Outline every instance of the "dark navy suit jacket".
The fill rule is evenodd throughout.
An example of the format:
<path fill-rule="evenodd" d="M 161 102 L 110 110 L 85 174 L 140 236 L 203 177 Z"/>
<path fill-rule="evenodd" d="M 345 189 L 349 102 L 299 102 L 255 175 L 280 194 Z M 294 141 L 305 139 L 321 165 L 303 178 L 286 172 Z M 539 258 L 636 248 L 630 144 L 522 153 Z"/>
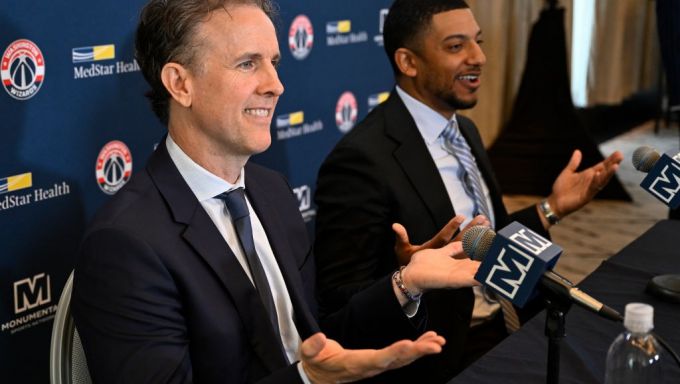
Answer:
<path fill-rule="evenodd" d="M 287 383 L 301 382 L 295 367 L 287 362 L 257 293 L 223 238 L 170 159 L 165 147 L 162 143 L 151 157 L 146 168 L 134 176 L 97 215 L 84 238 L 75 270 L 72 312 L 83 343 L 91 375 L 96 383 L 189 382 L 212 383 L 276 382 Z M 245 166 L 246 193 L 265 230 L 287 286 L 294 307 L 294 321 L 303 340 L 318 331 L 314 298 L 315 268 L 311 245 L 294 196 L 285 180 L 280 174 L 254 164 Z M 404 315 L 395 297 L 388 279 L 383 279 L 367 293 L 328 318 L 326 333 L 342 343 L 360 339 L 377 348 L 406 337 L 415 339 L 419 332 Z"/>
<path fill-rule="evenodd" d="M 408 231 L 411 243 L 420 244 L 430 239 L 456 214 L 438 170 L 410 113 L 397 93 L 393 91 L 388 99 L 374 110 L 336 145 L 320 168 L 315 199 L 317 204 L 316 243 L 320 300 L 322 315 L 343 306 L 356 294 L 374 282 L 397 268 L 391 224 L 397 222 L 404 225 Z M 395 382 L 410 382 L 419 378 L 428 382 L 444 382 L 460 369 L 461 355 L 469 328 L 474 300 L 472 288 L 432 291 L 422 298 L 428 313 L 427 328 L 435 330 L 447 339 L 442 354 L 426 357 L 395 374 Z M 458 114 L 457 119 L 461 132 L 469 144 L 481 174 L 488 186 L 498 229 L 516 220 L 542 234 L 547 236 L 534 205 L 509 216 L 502 202 L 502 193 L 474 122 Z M 527 316 L 533 315 L 536 311 L 532 307 Z"/>

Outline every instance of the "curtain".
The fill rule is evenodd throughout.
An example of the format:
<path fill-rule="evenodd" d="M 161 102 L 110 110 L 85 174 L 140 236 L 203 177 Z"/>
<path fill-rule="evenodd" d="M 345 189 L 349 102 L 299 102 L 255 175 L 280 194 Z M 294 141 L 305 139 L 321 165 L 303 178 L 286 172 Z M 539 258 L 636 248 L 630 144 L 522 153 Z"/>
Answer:
<path fill-rule="evenodd" d="M 596 18 L 588 80 L 588 95 L 589 105 L 618 103 L 635 92 L 657 86 L 660 60 L 654 1 L 646 0 L 597 0 L 596 5 Z"/>
<path fill-rule="evenodd" d="M 498 135 L 505 122 L 509 119 L 525 65 L 529 34 L 542 9 L 546 6 L 546 0 L 467 0 L 482 31 L 483 49 L 488 59 L 482 73 L 482 86 L 478 92 L 479 102 L 475 108 L 460 112 L 474 120 L 486 145 L 488 148 Z M 571 0 L 564 0 L 559 3 L 566 9 L 567 43 L 569 44 L 571 12 Z"/>
<path fill-rule="evenodd" d="M 588 82 L 588 105 L 619 103 L 634 92 L 656 87 L 660 62 L 653 0 L 597 0 Z M 486 146 L 489 147 L 498 136 L 503 126 L 509 119 L 525 65 L 529 32 L 547 2 L 543 0 L 467 0 L 483 32 L 483 48 L 487 58 L 487 64 L 483 70 L 482 85 L 479 91 L 479 102 L 475 108 L 460 112 L 475 121 Z M 565 8 L 565 27 L 567 39 L 567 51 L 570 52 L 572 20 L 572 0 L 560 0 L 558 5 Z"/>

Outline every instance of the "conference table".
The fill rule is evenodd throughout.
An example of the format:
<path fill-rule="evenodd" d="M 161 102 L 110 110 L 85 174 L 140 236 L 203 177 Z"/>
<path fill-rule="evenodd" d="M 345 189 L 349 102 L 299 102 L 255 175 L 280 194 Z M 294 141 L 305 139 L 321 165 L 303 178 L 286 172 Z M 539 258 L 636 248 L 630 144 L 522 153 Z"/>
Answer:
<path fill-rule="evenodd" d="M 680 273 L 680 221 L 666 220 L 658 223 L 618 253 L 602 263 L 598 268 L 578 285 L 582 290 L 623 314 L 625 305 L 630 302 L 643 302 L 654 306 L 655 331 L 680 355 L 680 303 L 669 302 L 645 292 L 650 279 L 658 274 Z M 548 340 L 544 333 L 546 312 L 543 311 L 448 383 L 460 384 L 485 383 L 521 384 L 546 383 Z M 607 349 L 618 334 L 624 331 L 623 325 L 605 319 L 574 304 L 566 315 L 566 337 L 561 341 L 559 384 L 576 384 L 603 383 Z M 667 353 L 664 383 L 680 383 L 680 369 Z"/>

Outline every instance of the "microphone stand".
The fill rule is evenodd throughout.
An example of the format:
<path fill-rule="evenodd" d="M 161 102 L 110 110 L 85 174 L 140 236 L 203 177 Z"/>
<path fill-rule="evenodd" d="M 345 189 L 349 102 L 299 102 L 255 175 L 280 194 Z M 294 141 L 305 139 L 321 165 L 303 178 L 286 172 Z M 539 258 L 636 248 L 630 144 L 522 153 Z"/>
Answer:
<path fill-rule="evenodd" d="M 547 369 L 546 384 L 559 384 L 560 352 L 561 341 L 566 335 L 566 330 L 565 326 L 566 320 L 566 315 L 572 305 L 572 301 L 562 292 L 562 287 L 556 284 L 546 283 L 541 290 L 544 296 L 547 309 L 545 328 L 544 332 L 548 339 L 548 350 Z M 550 281 L 548 278 L 543 281 Z"/>

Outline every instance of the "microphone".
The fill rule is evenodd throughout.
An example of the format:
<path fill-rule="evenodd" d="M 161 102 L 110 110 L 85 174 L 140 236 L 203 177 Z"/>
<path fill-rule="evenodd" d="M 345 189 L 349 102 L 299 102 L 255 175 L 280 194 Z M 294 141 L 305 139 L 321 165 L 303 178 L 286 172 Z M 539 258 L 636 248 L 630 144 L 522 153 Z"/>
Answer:
<path fill-rule="evenodd" d="M 670 152 L 660 154 L 654 148 L 647 146 L 641 146 L 634 151 L 632 161 L 635 168 L 640 171 L 648 174 L 643 180 L 640 185 L 644 189 L 666 205 L 673 209 L 680 207 L 680 174 L 680 153 L 674 154 Z"/>
<path fill-rule="evenodd" d="M 672 209 L 677 209 L 680 205 L 680 197 L 678 193 L 680 189 L 680 153 L 674 154 L 668 152 L 662 155 L 653 148 L 648 146 L 641 146 L 633 152 L 632 162 L 635 168 L 640 171 L 648 174 L 639 185 Z M 674 274 L 658 275 L 651 279 L 646 288 L 649 293 L 675 303 L 680 303 L 680 275 Z"/>
<path fill-rule="evenodd" d="M 605 318 L 619 322 L 623 321 L 622 314 L 605 305 L 582 291 L 567 279 L 552 271 L 553 268 L 562 252 L 562 248 L 556 245 L 516 221 L 495 233 L 492 229 L 481 226 L 474 226 L 465 232 L 463 238 L 463 249 L 471 258 L 482 262 L 475 277 L 475 279 L 519 307 L 523 307 L 529 300 L 537 295 L 537 287 L 573 302 Z"/>

